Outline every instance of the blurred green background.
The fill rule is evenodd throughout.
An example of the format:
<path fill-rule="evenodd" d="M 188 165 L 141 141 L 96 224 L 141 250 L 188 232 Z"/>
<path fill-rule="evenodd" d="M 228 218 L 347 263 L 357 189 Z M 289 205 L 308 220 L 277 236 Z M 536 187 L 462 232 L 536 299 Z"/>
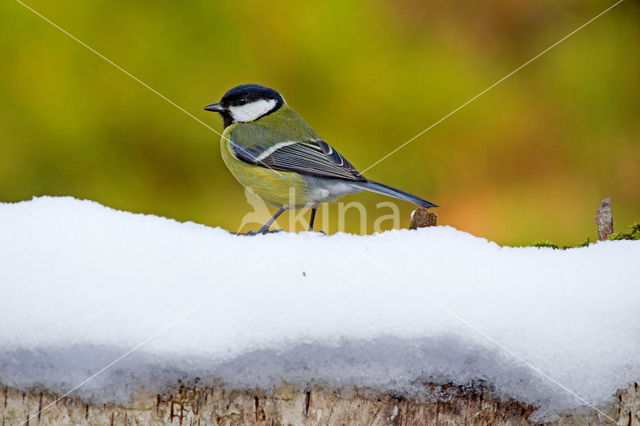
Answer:
<path fill-rule="evenodd" d="M 405 0 L 298 2 L 273 0 L 241 2 L 205 1 L 73 1 L 31 0 L 26 3 L 205 122 L 221 131 L 220 118 L 201 110 L 236 84 L 255 82 L 277 88 L 323 137 L 362 170 L 612 4 L 604 1 L 560 0 L 427 1 Z M 572 244 L 596 235 L 593 218 L 600 199 L 611 195 L 615 222 L 620 231 L 640 218 L 640 2 L 628 0 L 366 173 L 368 177 L 416 194 L 443 206 L 437 210 L 441 222 L 504 244 L 526 244 L 540 239 Z M 251 211 L 242 190 L 221 162 L 218 136 L 14 1 L 0 3 L 0 201 L 19 201 L 39 195 L 71 195 L 129 211 L 149 213 L 236 230 L 244 214 Z M 386 198 L 373 194 L 357 194 L 346 199 L 363 201 L 370 209 Z M 403 227 L 413 206 L 402 202 Z M 355 212 L 350 231 L 360 230 Z"/>

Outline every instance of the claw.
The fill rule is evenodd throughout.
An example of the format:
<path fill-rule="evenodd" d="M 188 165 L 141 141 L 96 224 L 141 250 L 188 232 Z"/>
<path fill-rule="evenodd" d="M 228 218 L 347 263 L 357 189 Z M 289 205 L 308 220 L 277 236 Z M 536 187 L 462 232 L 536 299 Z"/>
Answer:
<path fill-rule="evenodd" d="M 270 230 L 266 229 L 266 230 L 261 229 L 257 231 L 249 231 L 246 233 L 238 233 L 237 235 L 253 236 L 258 235 L 276 233 L 284 231 L 282 229 Z"/>

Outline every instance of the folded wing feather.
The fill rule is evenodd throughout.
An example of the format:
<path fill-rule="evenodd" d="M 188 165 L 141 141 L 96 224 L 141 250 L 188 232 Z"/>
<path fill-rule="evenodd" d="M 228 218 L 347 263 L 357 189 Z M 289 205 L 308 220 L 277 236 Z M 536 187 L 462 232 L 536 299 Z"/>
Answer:
<path fill-rule="evenodd" d="M 368 181 L 345 158 L 325 142 L 321 140 L 313 140 L 304 142 L 284 141 L 273 145 L 267 148 L 257 148 L 247 149 L 232 139 L 233 149 L 237 158 L 248 163 L 280 171 L 295 172 L 310 175 L 344 179 L 363 182 Z"/>

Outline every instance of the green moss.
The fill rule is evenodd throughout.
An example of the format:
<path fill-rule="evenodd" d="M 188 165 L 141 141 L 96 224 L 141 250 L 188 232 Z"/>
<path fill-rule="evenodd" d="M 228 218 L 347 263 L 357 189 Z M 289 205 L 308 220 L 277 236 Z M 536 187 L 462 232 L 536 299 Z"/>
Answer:
<path fill-rule="evenodd" d="M 640 223 L 635 222 L 630 228 L 630 232 L 626 233 L 621 233 L 615 232 L 608 236 L 607 240 L 640 240 Z"/>
<path fill-rule="evenodd" d="M 619 233 L 619 232 L 611 234 L 607 239 L 610 240 L 640 240 L 640 223 L 636 222 L 630 227 L 630 231 L 627 233 Z M 555 244 L 548 240 L 538 241 L 529 246 L 535 247 L 542 248 L 550 248 L 563 250 L 567 249 L 583 247 L 589 246 L 589 245 L 595 243 L 588 238 L 581 243 L 575 245 L 567 246 L 559 246 Z"/>
<path fill-rule="evenodd" d="M 543 248 L 543 247 L 550 248 L 559 249 L 559 246 L 547 240 L 542 240 L 544 241 L 538 241 L 531 245 L 534 247 Z"/>
<path fill-rule="evenodd" d="M 586 238 L 586 240 L 581 243 L 576 245 L 575 247 L 584 247 L 588 246 L 593 243 L 590 239 L 591 238 Z"/>

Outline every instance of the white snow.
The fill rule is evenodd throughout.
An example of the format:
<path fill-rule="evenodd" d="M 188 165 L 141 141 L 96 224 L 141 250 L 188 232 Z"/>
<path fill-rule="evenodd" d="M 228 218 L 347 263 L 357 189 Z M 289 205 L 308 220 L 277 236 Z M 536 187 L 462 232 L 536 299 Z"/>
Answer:
<path fill-rule="evenodd" d="M 503 247 L 449 227 L 394 231 L 372 236 L 303 234 L 278 234 L 252 237 L 234 236 L 221 229 L 108 209 L 94 202 L 65 198 L 44 197 L 21 203 L 0 204 L 0 383 L 24 388 L 41 385 L 64 393 L 152 335 L 151 340 L 79 389 L 76 394 L 101 400 L 124 400 L 141 385 L 157 390 L 181 378 L 220 379 L 232 386 L 268 387 L 284 380 L 304 385 L 317 383 L 332 386 L 356 385 L 419 396 L 422 381 L 465 385 L 480 379 L 494 388 L 497 395 L 539 405 L 538 417 L 549 419 L 559 413 L 591 408 L 566 390 L 601 408 L 611 402 L 615 391 L 640 378 L 640 241 L 612 241 L 572 250 Z"/>

